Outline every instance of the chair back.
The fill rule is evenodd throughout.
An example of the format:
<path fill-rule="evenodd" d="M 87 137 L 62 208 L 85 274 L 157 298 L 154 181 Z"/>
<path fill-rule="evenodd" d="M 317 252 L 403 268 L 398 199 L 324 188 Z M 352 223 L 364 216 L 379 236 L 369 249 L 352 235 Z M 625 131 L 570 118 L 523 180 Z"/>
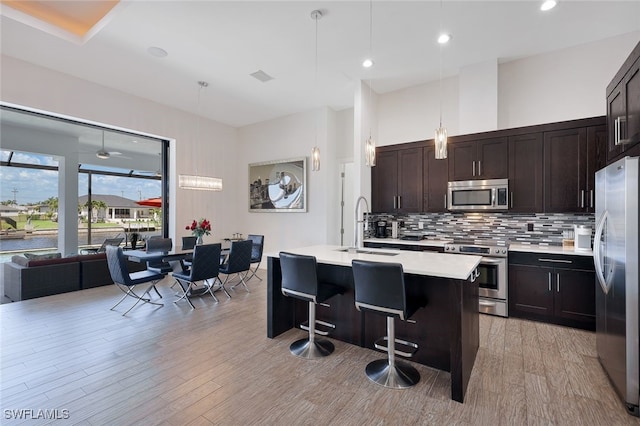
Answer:
<path fill-rule="evenodd" d="M 182 249 L 185 250 L 189 250 L 194 248 L 196 244 L 197 238 L 196 236 L 183 236 L 182 239 Z"/>
<path fill-rule="evenodd" d="M 280 252 L 279 255 L 282 276 L 281 285 L 283 294 L 296 297 L 305 300 L 315 302 L 318 294 L 317 264 L 315 256 L 300 255 L 284 252 Z"/>
<path fill-rule="evenodd" d="M 247 239 L 252 241 L 253 243 L 251 258 L 251 263 L 257 262 L 261 261 L 263 253 L 264 241 L 264 235 L 260 235 L 248 234 Z"/>
<path fill-rule="evenodd" d="M 122 242 L 124 239 L 123 237 L 119 237 L 117 238 L 109 238 L 105 239 L 101 246 L 99 247 L 97 251 L 98 253 L 105 252 L 107 246 L 119 246 Z"/>
<path fill-rule="evenodd" d="M 146 251 L 170 251 L 172 248 L 172 242 L 171 238 L 166 238 L 155 236 L 148 239 L 146 243 Z"/>
<path fill-rule="evenodd" d="M 249 240 L 244 240 L 242 241 L 236 241 L 232 242 L 227 264 L 224 265 L 224 274 L 230 274 L 246 271 L 250 269 L 251 261 L 251 257 L 253 242 Z"/>
<path fill-rule="evenodd" d="M 132 283 L 122 248 L 118 246 L 106 246 L 106 252 L 108 268 L 112 279 L 115 283 L 131 287 Z"/>
<path fill-rule="evenodd" d="M 408 317 L 404 276 L 402 265 L 398 263 L 389 263 L 353 260 L 352 267 L 355 290 L 355 305 L 358 310 L 374 311 L 392 317 L 397 317 L 404 320 Z"/>
<path fill-rule="evenodd" d="M 219 273 L 221 248 L 220 242 L 215 244 L 210 244 L 198 245 L 194 247 L 193 257 L 190 272 L 190 281 L 194 282 L 217 277 Z"/>

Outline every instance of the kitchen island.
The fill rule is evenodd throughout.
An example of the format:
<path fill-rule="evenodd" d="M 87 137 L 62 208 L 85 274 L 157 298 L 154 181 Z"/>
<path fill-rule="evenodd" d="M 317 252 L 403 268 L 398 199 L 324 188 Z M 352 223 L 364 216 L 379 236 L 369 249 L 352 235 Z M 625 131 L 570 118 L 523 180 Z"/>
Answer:
<path fill-rule="evenodd" d="M 353 259 L 399 263 L 403 266 L 408 297 L 426 299 L 427 305 L 416 312 L 410 321 L 396 321 L 396 336 L 417 343 L 419 348 L 412 361 L 451 373 L 451 398 L 459 402 L 463 401 L 479 344 L 478 284 L 472 280 L 482 257 L 428 252 L 409 252 L 397 250 L 363 249 L 356 253 L 351 253 L 338 246 L 323 245 L 283 250 L 292 253 L 313 256 L 317 258 L 319 279 L 343 286 L 344 294 L 335 296 L 317 307 L 316 319 L 335 324 L 328 337 L 372 349 L 375 340 L 386 334 L 386 319 L 382 316 L 358 311 L 355 307 L 353 277 L 350 264 Z M 273 338 L 305 321 L 308 317 L 308 304 L 293 298 L 285 297 L 281 291 L 281 273 L 278 253 L 268 253 L 267 337 Z"/>

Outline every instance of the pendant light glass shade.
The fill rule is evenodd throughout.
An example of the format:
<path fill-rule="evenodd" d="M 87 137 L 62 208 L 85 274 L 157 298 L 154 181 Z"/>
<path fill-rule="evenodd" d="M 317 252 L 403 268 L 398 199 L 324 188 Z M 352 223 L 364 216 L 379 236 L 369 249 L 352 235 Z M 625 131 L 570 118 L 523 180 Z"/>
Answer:
<path fill-rule="evenodd" d="M 435 130 L 435 159 L 447 159 L 447 132 L 446 128 L 441 126 Z"/>
<path fill-rule="evenodd" d="M 375 150 L 376 150 L 375 140 L 370 136 L 365 143 L 365 165 L 369 167 L 374 167 L 376 164 L 376 154 Z"/>
<path fill-rule="evenodd" d="M 312 171 L 319 171 L 320 169 L 320 149 L 316 146 L 312 148 Z"/>
<path fill-rule="evenodd" d="M 181 174 L 179 177 L 179 188 L 183 189 L 198 190 L 219 191 L 223 191 L 223 182 L 221 178 L 208 177 L 204 176 L 194 175 L 188 175 Z"/>

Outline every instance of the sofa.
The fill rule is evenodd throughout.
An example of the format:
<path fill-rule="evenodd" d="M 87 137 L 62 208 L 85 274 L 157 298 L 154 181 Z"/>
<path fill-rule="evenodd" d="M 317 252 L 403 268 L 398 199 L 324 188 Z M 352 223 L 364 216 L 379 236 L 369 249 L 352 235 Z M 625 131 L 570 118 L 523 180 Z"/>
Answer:
<path fill-rule="evenodd" d="M 4 297 L 12 302 L 102 286 L 113 284 L 108 268 L 105 253 L 85 255 L 78 255 L 67 257 L 56 255 L 41 256 L 29 258 L 21 255 L 14 255 L 9 262 L 4 263 Z M 145 269 L 147 265 L 128 261 L 129 270 L 133 272 Z"/>

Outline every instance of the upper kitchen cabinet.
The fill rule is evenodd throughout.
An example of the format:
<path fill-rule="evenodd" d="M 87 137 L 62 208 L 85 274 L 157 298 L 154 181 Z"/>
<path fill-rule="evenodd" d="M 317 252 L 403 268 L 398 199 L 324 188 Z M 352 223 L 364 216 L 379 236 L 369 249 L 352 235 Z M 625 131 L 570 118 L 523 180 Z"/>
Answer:
<path fill-rule="evenodd" d="M 447 159 L 435 159 L 435 147 L 433 141 L 429 141 L 424 149 L 423 169 L 424 182 L 423 180 L 424 198 L 423 210 L 426 212 L 447 212 L 447 203 L 448 163 Z"/>
<path fill-rule="evenodd" d="M 513 212 L 543 212 L 543 134 L 539 132 L 528 134 L 510 136 L 508 140 L 509 170 L 509 210 Z"/>
<path fill-rule="evenodd" d="M 391 146 L 378 148 L 376 155 L 376 166 L 372 168 L 372 212 L 398 213 L 421 212 L 423 205 L 423 147 L 416 147 L 396 149 Z"/>
<path fill-rule="evenodd" d="M 581 212 L 585 210 L 587 173 L 587 129 L 585 127 L 573 129 L 544 132 L 544 212 Z"/>
<path fill-rule="evenodd" d="M 508 174 L 508 141 L 506 137 L 497 137 L 499 138 L 484 139 L 475 141 L 453 142 L 448 146 L 448 171 L 449 181 L 491 179 L 507 178 Z"/>
<path fill-rule="evenodd" d="M 608 140 L 607 162 L 611 163 L 624 155 L 625 151 L 640 142 L 640 42 L 632 52 L 607 88 L 607 108 Z"/>
<path fill-rule="evenodd" d="M 591 213 L 595 213 L 595 172 L 606 166 L 607 150 L 607 144 L 608 134 L 606 125 L 595 126 L 587 127 L 587 184 L 586 189 L 588 197 L 585 203 L 585 211 Z"/>

